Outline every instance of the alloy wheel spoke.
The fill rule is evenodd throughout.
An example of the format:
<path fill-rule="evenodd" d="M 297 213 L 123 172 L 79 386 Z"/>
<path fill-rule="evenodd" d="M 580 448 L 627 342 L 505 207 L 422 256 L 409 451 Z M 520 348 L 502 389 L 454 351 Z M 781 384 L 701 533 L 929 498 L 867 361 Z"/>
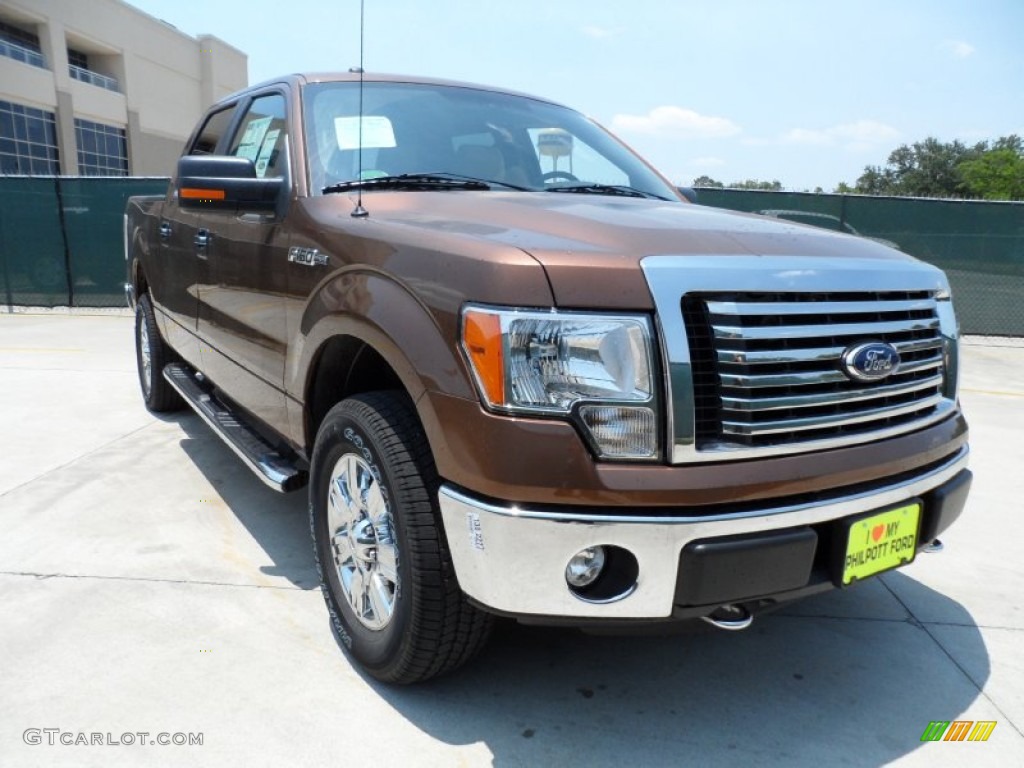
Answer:
<path fill-rule="evenodd" d="M 377 550 L 377 556 L 376 569 L 378 574 L 391 585 L 396 585 L 398 580 L 397 573 L 397 563 L 396 552 L 394 546 L 390 544 L 379 543 Z"/>
<path fill-rule="evenodd" d="M 393 595 L 389 584 L 378 575 L 374 575 L 367 579 L 367 596 L 373 612 L 373 617 L 377 623 L 383 624 L 390 617 L 393 607 Z"/>

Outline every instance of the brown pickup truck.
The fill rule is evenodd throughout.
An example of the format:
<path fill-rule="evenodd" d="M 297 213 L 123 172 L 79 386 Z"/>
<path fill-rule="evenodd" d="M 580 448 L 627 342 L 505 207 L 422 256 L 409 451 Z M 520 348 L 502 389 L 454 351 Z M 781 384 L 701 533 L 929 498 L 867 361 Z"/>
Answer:
<path fill-rule="evenodd" d="M 142 397 L 153 412 L 190 405 L 266 483 L 284 492 L 308 485 L 311 530 L 326 603 L 341 641 L 371 674 L 393 683 L 420 681 L 462 665 L 483 645 L 495 617 L 608 630 L 701 618 L 723 629 L 744 629 L 756 613 L 801 596 L 844 587 L 914 560 L 961 513 L 969 487 L 967 428 L 957 401 L 958 335 L 947 280 L 940 271 L 874 241 L 768 218 L 695 206 L 641 159 L 589 118 L 545 100 L 479 86 L 411 78 L 327 74 L 287 77 L 249 88 L 212 106 L 186 145 L 166 198 L 132 198 L 124 220 L 129 300 L 134 307 Z"/>

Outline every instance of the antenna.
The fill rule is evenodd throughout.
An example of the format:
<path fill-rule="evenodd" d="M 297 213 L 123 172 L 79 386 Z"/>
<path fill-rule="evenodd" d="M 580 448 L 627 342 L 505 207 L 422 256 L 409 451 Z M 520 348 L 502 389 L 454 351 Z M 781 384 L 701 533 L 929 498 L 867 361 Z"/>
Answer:
<path fill-rule="evenodd" d="M 358 170 L 357 181 L 362 181 L 363 163 L 363 119 L 364 66 L 364 34 L 365 0 L 360 0 L 360 25 L 359 48 L 359 114 L 358 137 Z M 362 205 L 362 188 L 360 184 L 357 188 L 357 204 L 350 216 L 359 218 L 366 217 L 370 214 Z"/>

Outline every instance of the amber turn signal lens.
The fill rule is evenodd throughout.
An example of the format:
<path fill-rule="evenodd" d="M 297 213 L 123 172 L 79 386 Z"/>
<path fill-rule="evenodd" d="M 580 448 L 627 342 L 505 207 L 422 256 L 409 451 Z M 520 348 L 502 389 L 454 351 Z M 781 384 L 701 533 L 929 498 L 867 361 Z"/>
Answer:
<path fill-rule="evenodd" d="M 220 189 L 188 188 L 183 187 L 180 191 L 180 197 L 188 199 L 211 200 L 222 200 L 226 199 L 226 194 L 224 190 Z"/>
<path fill-rule="evenodd" d="M 505 383 L 501 321 L 498 315 L 480 311 L 469 310 L 464 314 L 463 343 L 480 385 L 487 399 L 492 406 L 504 405 L 505 400 Z"/>

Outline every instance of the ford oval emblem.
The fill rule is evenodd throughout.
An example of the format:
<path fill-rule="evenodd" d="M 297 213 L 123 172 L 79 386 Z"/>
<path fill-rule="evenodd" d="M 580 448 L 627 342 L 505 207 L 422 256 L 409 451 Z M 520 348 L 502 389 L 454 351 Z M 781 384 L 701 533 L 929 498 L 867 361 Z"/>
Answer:
<path fill-rule="evenodd" d="M 882 342 L 868 342 L 855 345 L 844 351 L 841 361 L 843 371 L 851 380 L 860 381 L 878 381 L 886 378 L 895 372 L 900 362 L 899 352 L 892 345 Z"/>

